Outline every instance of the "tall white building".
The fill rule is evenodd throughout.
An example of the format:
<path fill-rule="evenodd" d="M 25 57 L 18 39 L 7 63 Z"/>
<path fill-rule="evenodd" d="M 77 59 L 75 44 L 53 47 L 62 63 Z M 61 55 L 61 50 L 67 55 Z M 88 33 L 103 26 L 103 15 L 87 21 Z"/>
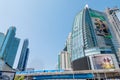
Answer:
<path fill-rule="evenodd" d="M 69 59 L 70 61 L 69 56 L 70 56 L 68 52 L 66 51 L 62 51 L 58 56 L 58 69 L 69 70 L 71 70 L 70 63 L 70 62 Z"/>
<path fill-rule="evenodd" d="M 111 26 L 109 26 L 112 36 L 112 41 L 114 45 L 116 52 L 120 63 L 120 10 L 118 8 L 114 8 L 112 9 L 108 8 L 107 10 L 106 8 L 106 13 L 108 17 L 109 21 L 111 24 Z"/>

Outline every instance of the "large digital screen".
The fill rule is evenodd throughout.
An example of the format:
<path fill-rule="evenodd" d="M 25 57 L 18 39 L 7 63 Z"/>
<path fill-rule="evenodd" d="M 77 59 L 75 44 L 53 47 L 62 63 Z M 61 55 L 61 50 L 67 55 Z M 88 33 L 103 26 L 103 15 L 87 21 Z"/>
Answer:
<path fill-rule="evenodd" d="M 94 68 L 95 69 L 114 69 L 115 67 L 113 61 L 112 56 L 108 55 L 97 55 L 92 57 Z"/>

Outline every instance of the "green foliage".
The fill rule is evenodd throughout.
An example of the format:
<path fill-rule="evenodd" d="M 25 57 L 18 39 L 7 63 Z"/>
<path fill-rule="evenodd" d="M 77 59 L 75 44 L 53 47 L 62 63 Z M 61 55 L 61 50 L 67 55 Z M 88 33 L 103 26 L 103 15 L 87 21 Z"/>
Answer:
<path fill-rule="evenodd" d="M 24 80 L 24 76 L 23 75 L 21 76 L 15 76 L 15 79 L 13 80 Z"/>

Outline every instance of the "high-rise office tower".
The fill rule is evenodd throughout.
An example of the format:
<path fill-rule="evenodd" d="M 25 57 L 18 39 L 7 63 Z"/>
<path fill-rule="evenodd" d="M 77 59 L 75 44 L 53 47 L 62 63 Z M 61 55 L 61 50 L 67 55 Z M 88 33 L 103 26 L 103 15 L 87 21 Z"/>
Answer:
<path fill-rule="evenodd" d="M 29 43 L 28 39 L 25 39 L 23 45 L 20 57 L 17 69 L 21 71 L 24 71 L 26 68 L 27 63 L 29 54 L 29 48 L 28 47 Z"/>
<path fill-rule="evenodd" d="M 119 64 L 120 62 L 120 10 L 117 8 L 110 8 L 112 9 L 108 8 L 106 10 L 107 17 L 108 15 L 109 22 L 110 22 L 112 26 L 109 27 L 112 34 L 112 40 L 115 47 L 116 51 L 117 54 L 119 59 Z"/>
<path fill-rule="evenodd" d="M 13 66 L 15 59 L 17 51 L 19 45 L 20 39 L 16 38 L 15 36 L 16 28 L 14 27 L 10 27 L 7 32 L 4 38 L 1 48 L 0 52 L 0 56 L 5 62 L 7 64 L 11 67 L 13 67 Z"/>
<path fill-rule="evenodd" d="M 92 66 L 94 63 L 88 63 L 92 61 L 93 60 L 100 60 L 100 57 L 99 59 L 100 55 L 101 53 L 101 55 L 104 54 L 114 54 L 116 55 L 115 49 L 114 49 L 111 38 L 112 38 L 112 36 L 109 29 L 110 24 L 109 24 L 106 14 L 102 12 L 88 8 L 87 4 L 83 10 L 82 10 L 76 15 L 72 30 L 72 65 L 74 69 L 77 65 L 77 69 L 78 67 L 77 62 L 80 62 L 77 60 L 81 59 L 81 62 L 87 61 L 87 63 L 91 65 L 88 66 L 90 67 L 88 68 L 96 69 L 96 66 L 94 66 L 94 68 L 92 68 L 91 64 Z M 102 55 L 105 56 L 104 59 L 102 56 L 101 59 L 101 61 L 99 61 L 100 64 L 98 65 L 102 64 L 102 60 L 104 62 L 107 58 L 108 62 L 110 58 L 111 59 L 112 59 L 111 57 L 105 58 L 108 56 Z M 84 59 L 85 57 L 93 55 L 97 55 L 97 53 L 99 56 L 98 58 L 98 55 L 97 57 L 98 59 L 94 59 L 96 58 L 96 56 L 91 56 L 93 57 Z M 78 63 L 82 65 L 79 66 L 80 69 L 80 66 L 83 66 L 84 69 L 83 63 Z M 101 66 L 102 67 L 98 69 L 100 69 L 103 67 Z M 91 61 L 90 60 L 88 59 L 90 59 L 92 60 Z M 93 61 L 93 62 L 94 62 L 96 61 Z M 113 60 L 110 60 L 111 61 Z"/>

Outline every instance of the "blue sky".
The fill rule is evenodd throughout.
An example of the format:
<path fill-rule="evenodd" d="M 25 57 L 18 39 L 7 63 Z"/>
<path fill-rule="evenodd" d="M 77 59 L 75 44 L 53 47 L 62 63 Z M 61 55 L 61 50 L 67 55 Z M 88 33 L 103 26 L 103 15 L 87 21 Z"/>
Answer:
<path fill-rule="evenodd" d="M 71 31 L 75 15 L 83 8 L 84 8 L 85 4 L 88 4 L 90 8 L 96 9 L 97 10 L 104 11 L 106 7 L 110 7 L 110 8 L 118 6 L 120 9 L 120 0 L 0 0 L 0 32 L 6 32 L 9 27 L 12 26 L 16 26 L 17 30 L 16 35 L 17 37 L 21 38 L 21 41 L 17 55 L 15 63 L 15 67 L 16 67 L 20 53 L 22 43 L 25 38 L 28 38 L 30 43 L 29 45 L 30 51 L 29 59 L 27 68 L 28 67 L 30 67 L 38 69 L 55 69 L 56 63 L 57 65 L 57 60 L 59 52 L 64 48 L 64 45 L 69 32 Z"/>

